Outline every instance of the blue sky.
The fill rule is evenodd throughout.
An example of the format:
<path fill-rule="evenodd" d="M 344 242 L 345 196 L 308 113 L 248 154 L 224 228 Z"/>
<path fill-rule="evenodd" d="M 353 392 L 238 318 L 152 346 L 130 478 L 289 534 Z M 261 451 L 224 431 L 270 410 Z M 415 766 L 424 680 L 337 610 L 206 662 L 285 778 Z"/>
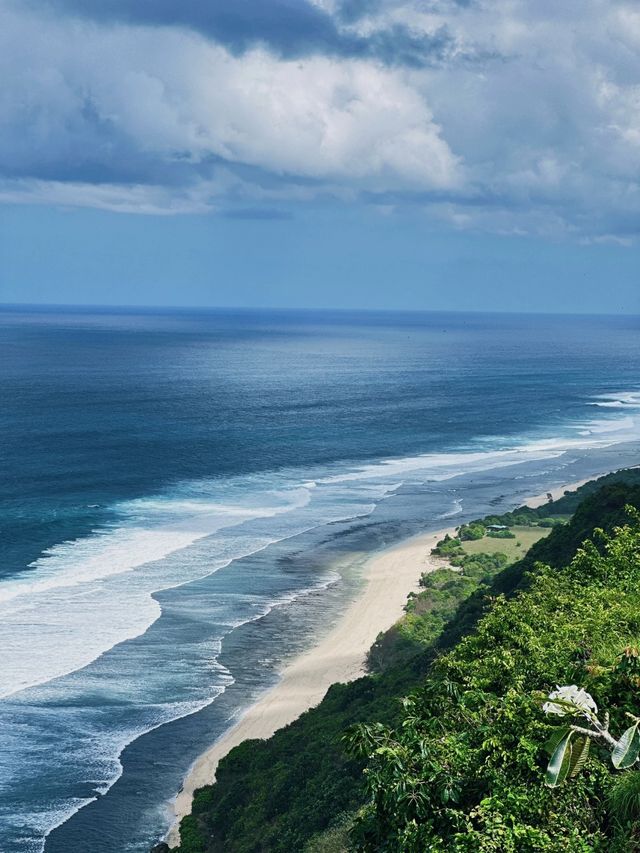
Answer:
<path fill-rule="evenodd" d="M 539 310 L 640 312 L 640 62 L 640 8 L 620 0 L 335 0 L 0 0 L 0 302 L 185 305 Z"/>

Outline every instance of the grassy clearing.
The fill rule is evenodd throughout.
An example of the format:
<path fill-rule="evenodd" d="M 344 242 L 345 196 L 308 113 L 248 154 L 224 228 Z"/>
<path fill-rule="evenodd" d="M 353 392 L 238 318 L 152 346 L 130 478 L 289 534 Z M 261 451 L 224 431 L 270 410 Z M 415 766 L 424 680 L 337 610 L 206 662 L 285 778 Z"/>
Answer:
<path fill-rule="evenodd" d="M 511 562 L 521 559 L 531 547 L 535 543 L 550 534 L 550 528 L 545 528 L 530 526 L 512 526 L 511 530 L 515 535 L 516 539 L 499 539 L 485 536 L 477 540 L 463 541 L 462 546 L 466 554 L 474 554 L 484 553 L 489 554 L 504 553 Z"/>

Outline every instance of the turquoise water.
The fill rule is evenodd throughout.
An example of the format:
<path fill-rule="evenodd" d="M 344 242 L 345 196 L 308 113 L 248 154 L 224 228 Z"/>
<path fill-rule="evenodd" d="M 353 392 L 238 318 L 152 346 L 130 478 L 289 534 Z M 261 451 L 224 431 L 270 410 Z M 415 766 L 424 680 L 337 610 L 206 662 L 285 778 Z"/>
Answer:
<path fill-rule="evenodd" d="M 640 319 L 444 314 L 87 311 L 66 309 L 29 312 L 14 308 L 0 311 L 1 395 L 0 629 L 4 654 L 0 680 L 0 849 L 3 853 L 145 851 L 167 826 L 166 803 L 193 759 L 255 695 L 274 682 L 283 659 L 305 645 L 335 617 L 354 589 L 362 554 L 449 518 L 461 521 L 493 506 L 506 508 L 555 484 L 638 461 L 636 442 L 640 435 Z"/>

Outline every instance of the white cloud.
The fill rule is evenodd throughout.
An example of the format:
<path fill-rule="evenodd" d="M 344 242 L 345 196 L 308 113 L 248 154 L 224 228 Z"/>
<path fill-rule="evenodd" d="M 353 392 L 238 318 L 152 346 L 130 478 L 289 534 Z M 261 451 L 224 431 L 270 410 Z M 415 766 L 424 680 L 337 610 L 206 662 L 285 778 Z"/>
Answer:
<path fill-rule="evenodd" d="M 0 161 L 6 178 L 2 198 L 100 206 L 116 210 L 132 206 L 144 212 L 206 210 L 235 198 L 307 201 L 324 194 L 350 201 L 364 196 L 384 210 L 418 204 L 457 227 L 612 238 L 628 241 L 640 213 L 640 76 L 637 63 L 640 15 L 633 4 L 608 0 L 488 0 L 467 4 L 394 0 L 370 5 L 370 12 L 346 26 L 361 36 L 401 25 L 414 34 L 432 34 L 445 26 L 453 41 L 445 59 L 425 68 L 386 66 L 378 61 L 313 54 L 296 60 L 278 58 L 261 47 L 236 55 L 194 33 L 167 27 L 111 25 L 31 14 L 4 0 L 0 34 Z M 325 10 L 337 10 L 335 3 L 317 1 Z"/>
<path fill-rule="evenodd" d="M 193 149 L 275 172 L 329 180 L 343 179 L 348 183 L 383 190 L 402 186 L 424 188 L 454 187 L 460 181 L 458 162 L 443 139 L 424 100 L 403 80 L 399 72 L 386 70 L 361 61 L 338 61 L 318 56 L 301 61 L 279 61 L 262 51 L 254 51 L 239 58 L 230 56 L 221 48 L 202 48 L 189 65 L 190 80 L 184 81 L 178 98 L 187 108 L 193 132 L 190 141 Z"/>
<path fill-rule="evenodd" d="M 79 207 L 94 208 L 120 213 L 164 215 L 208 213 L 215 209 L 206 191 L 199 190 L 188 193 L 178 193 L 161 186 L 138 185 L 98 184 L 75 182 L 45 181 L 36 179 L 20 180 L 0 180 L 0 203 L 21 204 L 42 204 L 73 208 Z"/>
<path fill-rule="evenodd" d="M 453 187 L 460 181 L 458 164 L 433 120 L 427 104 L 398 72 L 351 59 L 340 61 L 320 56 L 296 61 L 277 60 L 262 49 L 237 57 L 197 36 L 178 31 L 123 27 L 99 28 L 91 24 L 47 22 L 45 27 L 32 18 L 14 17 L 4 21 L 5 42 L 1 50 L 4 80 L 13 79 L 1 102 L 3 132 L 0 148 L 3 163 L 15 169 L 59 163 L 63 169 L 82 163 L 124 166 L 112 160 L 113 152 L 122 147 L 133 160 L 151 158 L 154 162 L 185 166 L 214 157 L 276 173 L 330 181 L 336 180 L 380 191 L 409 185 L 424 189 Z M 16 75 L 16 45 L 29 44 L 30 64 Z"/>

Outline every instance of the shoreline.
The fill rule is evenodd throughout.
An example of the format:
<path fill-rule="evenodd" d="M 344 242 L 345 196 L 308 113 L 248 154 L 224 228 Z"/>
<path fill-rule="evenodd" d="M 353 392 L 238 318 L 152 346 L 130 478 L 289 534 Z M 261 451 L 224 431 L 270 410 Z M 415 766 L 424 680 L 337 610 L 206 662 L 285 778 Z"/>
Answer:
<path fill-rule="evenodd" d="M 247 739 L 266 739 L 321 702 L 330 686 L 335 683 L 352 681 L 366 674 L 365 663 L 367 654 L 379 633 L 387 630 L 402 616 L 409 593 L 419 590 L 420 574 L 439 568 L 443 560 L 431 556 L 431 548 L 447 534 L 454 535 L 456 527 L 446 527 L 434 532 L 420 533 L 381 551 L 374 552 L 365 563 L 362 588 L 330 631 L 309 649 L 291 660 L 282 672 L 280 681 L 258 698 L 226 732 L 196 759 L 187 773 L 180 791 L 170 803 L 173 811 L 173 822 L 164 839 L 172 848 L 180 843 L 179 826 L 181 819 L 190 813 L 195 789 L 213 783 L 218 763 L 236 746 Z M 538 507 L 547 502 L 549 493 L 554 501 L 601 475 L 597 474 L 524 499 L 523 505 Z"/>

